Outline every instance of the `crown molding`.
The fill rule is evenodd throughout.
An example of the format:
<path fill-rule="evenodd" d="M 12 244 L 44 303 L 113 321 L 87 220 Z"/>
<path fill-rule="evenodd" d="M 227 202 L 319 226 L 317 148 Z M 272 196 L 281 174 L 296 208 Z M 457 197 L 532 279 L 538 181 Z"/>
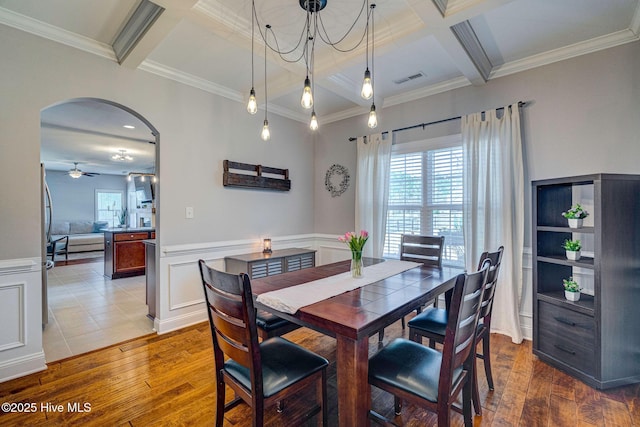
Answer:
<path fill-rule="evenodd" d="M 490 79 L 501 77 L 520 72 L 583 55 L 606 49 L 634 41 L 640 40 L 640 36 L 630 29 L 626 29 L 565 47 L 556 49 L 515 61 L 510 62 L 494 68 L 490 75 Z"/>
<path fill-rule="evenodd" d="M 251 21 L 245 19 L 232 10 L 224 6 L 218 0 L 200 0 L 193 8 L 193 10 L 215 21 L 237 33 L 241 34 L 244 38 L 251 39 Z"/>
<path fill-rule="evenodd" d="M 239 102 L 243 102 L 244 98 L 239 92 L 228 88 L 210 81 L 170 67 L 161 64 L 151 60 L 144 60 L 138 68 L 138 69 L 193 87 Z"/>
<path fill-rule="evenodd" d="M 76 33 L 71 32 L 35 19 L 22 15 L 4 8 L 0 7 L 0 23 L 17 29 L 32 34 L 90 53 L 106 58 L 115 62 L 117 62 L 116 56 L 111 46 L 94 40 Z"/>
<path fill-rule="evenodd" d="M 361 115 L 368 114 L 370 110 L 370 107 L 365 107 L 357 106 L 351 108 L 334 113 L 326 116 L 322 116 L 322 124 L 330 123 L 354 117 Z M 377 109 L 382 109 L 382 104 L 376 105 Z"/>
<path fill-rule="evenodd" d="M 451 79 L 441 83 L 413 90 L 397 95 L 388 97 L 384 99 L 384 106 L 387 107 L 401 104 L 430 96 L 471 85 L 470 81 L 465 77 L 456 77 L 458 78 Z"/>

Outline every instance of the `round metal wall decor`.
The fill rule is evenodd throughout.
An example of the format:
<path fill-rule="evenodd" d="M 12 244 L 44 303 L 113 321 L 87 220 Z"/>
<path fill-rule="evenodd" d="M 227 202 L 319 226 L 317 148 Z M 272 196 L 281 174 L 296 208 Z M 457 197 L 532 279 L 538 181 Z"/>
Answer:
<path fill-rule="evenodd" d="M 326 189 L 330 192 L 332 197 L 336 197 L 339 196 L 346 191 L 349 185 L 350 178 L 349 174 L 348 169 L 341 165 L 337 164 L 333 164 L 327 171 L 325 177 L 325 185 Z M 336 178 L 341 176 L 341 181 L 338 183 Z"/>

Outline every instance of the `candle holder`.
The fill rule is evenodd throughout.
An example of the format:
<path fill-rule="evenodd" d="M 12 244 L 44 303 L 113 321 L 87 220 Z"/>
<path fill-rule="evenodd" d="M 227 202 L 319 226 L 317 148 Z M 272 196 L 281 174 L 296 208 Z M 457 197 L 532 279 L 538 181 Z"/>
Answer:
<path fill-rule="evenodd" d="M 263 254 L 271 254 L 272 252 L 272 243 L 270 238 L 265 238 L 263 241 Z"/>

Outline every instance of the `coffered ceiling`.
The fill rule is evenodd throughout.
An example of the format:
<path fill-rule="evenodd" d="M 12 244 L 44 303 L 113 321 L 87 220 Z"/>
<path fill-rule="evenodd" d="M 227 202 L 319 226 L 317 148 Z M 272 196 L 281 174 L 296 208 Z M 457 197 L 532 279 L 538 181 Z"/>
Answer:
<path fill-rule="evenodd" d="M 375 3 L 375 102 L 378 109 L 468 85 L 482 85 L 491 79 L 640 39 L 640 0 L 369 0 Z M 122 67 L 138 68 L 237 101 L 239 113 L 243 112 L 251 84 L 251 0 L 153 0 L 164 10 L 121 63 Z M 116 61 L 113 45 L 141 0 L 0 0 L 0 24 L 8 25 Z M 321 124 L 367 113 L 371 102 L 362 100 L 359 93 L 365 65 L 365 43 L 347 53 L 337 52 L 318 40 L 315 55 L 315 109 Z M 310 112 L 301 108 L 299 100 L 306 71 L 304 63 L 285 63 L 270 51 L 267 55 L 269 111 L 306 123 Z M 306 14 L 296 0 L 255 0 L 260 25 L 270 24 L 283 48 L 297 42 Z M 326 8 L 320 13 L 327 32 L 334 40 L 340 38 L 362 10 L 363 0 L 328 0 Z M 264 47 L 261 37 L 255 37 L 255 86 L 259 104 L 264 101 Z M 343 45 L 348 48 L 362 34 L 365 21 L 361 20 Z"/>

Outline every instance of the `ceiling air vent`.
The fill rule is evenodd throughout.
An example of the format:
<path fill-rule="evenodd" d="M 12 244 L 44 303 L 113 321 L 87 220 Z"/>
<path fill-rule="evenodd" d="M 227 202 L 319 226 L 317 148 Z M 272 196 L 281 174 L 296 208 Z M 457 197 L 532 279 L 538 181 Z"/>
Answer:
<path fill-rule="evenodd" d="M 401 78 L 392 81 L 396 84 L 402 84 L 406 82 L 421 78 L 425 76 L 426 75 L 422 72 L 417 72 L 417 73 Z"/>

